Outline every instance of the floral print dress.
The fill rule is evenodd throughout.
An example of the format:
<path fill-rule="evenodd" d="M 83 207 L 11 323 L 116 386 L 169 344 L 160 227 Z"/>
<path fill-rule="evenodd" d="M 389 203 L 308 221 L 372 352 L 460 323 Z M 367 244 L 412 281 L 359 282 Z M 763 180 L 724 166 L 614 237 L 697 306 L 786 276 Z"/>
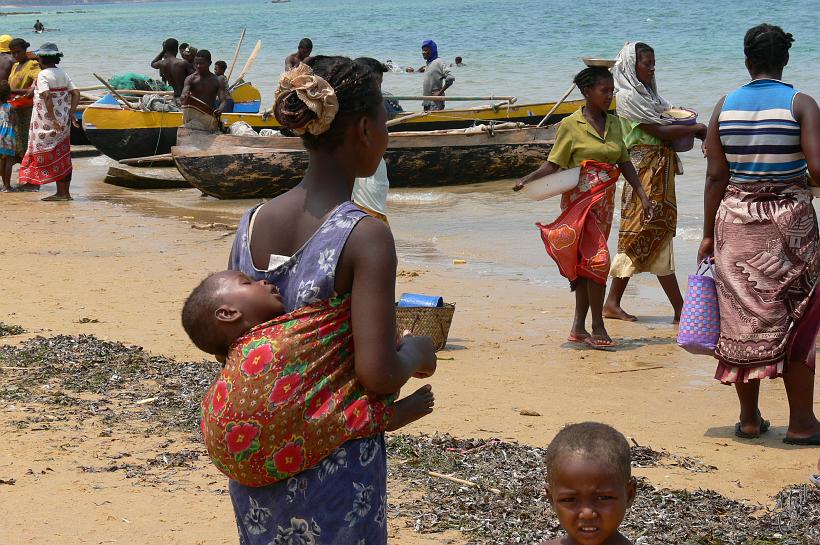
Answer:
<path fill-rule="evenodd" d="M 276 484 L 255 488 L 229 480 L 229 489 L 235 512 L 241 545 L 384 545 L 387 541 L 386 508 L 386 454 L 383 435 L 378 434 L 368 438 L 348 441 L 314 467 Z M 249 245 L 249 229 L 250 219 L 258 207 L 249 210 L 241 220 L 229 262 L 229 268 L 243 272 L 255 280 L 264 278 L 279 288 L 287 312 L 334 296 L 335 271 L 341 251 L 354 227 L 366 214 L 350 202 L 345 202 L 334 211 L 311 238 L 293 255 L 267 270 L 259 270 L 253 265 Z"/>

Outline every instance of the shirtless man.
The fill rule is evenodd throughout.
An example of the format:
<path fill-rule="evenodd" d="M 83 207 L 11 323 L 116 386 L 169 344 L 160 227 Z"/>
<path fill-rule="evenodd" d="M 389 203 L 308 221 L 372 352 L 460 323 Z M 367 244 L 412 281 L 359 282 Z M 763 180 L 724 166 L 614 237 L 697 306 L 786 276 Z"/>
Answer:
<path fill-rule="evenodd" d="M 2 35 L 0 38 L 0 81 L 4 81 L 8 80 L 13 65 L 15 61 L 14 57 L 11 53 L 10 47 L 10 43 L 13 37 L 9 35 Z"/>
<path fill-rule="evenodd" d="M 163 42 L 163 50 L 151 63 L 151 67 L 159 70 L 163 80 L 170 84 L 174 90 L 174 97 L 179 98 L 182 94 L 186 79 L 193 71 L 193 67 L 186 61 L 177 57 L 179 46 L 178 41 L 172 37 Z"/>
<path fill-rule="evenodd" d="M 215 130 L 217 125 L 217 119 L 226 108 L 228 96 L 224 80 L 210 72 L 211 56 L 209 50 L 198 50 L 194 59 L 195 72 L 185 79 L 181 100 L 183 108 L 183 125 L 187 127 L 202 130 Z M 213 106 L 219 99 L 219 104 L 215 109 Z"/>
<path fill-rule="evenodd" d="M 307 59 L 311 54 L 313 47 L 312 41 L 308 38 L 303 38 L 299 43 L 297 52 L 290 55 L 285 59 L 285 71 L 291 70 Z"/>

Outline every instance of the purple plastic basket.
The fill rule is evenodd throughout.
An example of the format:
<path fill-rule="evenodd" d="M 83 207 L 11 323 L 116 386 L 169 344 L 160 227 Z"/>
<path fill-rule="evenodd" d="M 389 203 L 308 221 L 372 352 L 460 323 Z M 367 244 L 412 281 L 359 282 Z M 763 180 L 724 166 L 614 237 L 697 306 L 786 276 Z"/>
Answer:
<path fill-rule="evenodd" d="M 711 272 L 714 277 L 714 269 L 713 260 L 704 260 L 696 274 L 688 275 L 688 287 L 682 312 L 677 342 L 680 347 L 693 354 L 702 355 L 713 355 L 720 335 L 720 318 L 715 281 L 712 277 L 707 276 L 702 273 Z"/>

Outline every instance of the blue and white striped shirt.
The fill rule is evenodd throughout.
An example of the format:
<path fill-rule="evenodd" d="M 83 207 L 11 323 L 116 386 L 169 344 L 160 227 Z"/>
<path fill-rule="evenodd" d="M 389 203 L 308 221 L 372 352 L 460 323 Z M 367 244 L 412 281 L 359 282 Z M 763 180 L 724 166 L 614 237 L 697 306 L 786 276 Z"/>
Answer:
<path fill-rule="evenodd" d="M 793 101 L 797 91 L 790 85 L 771 79 L 762 79 L 752 81 L 726 96 L 719 118 L 719 135 L 729 166 L 731 183 L 768 181 L 786 181 L 806 175 L 807 165 L 800 143 L 801 128 L 793 114 Z"/>

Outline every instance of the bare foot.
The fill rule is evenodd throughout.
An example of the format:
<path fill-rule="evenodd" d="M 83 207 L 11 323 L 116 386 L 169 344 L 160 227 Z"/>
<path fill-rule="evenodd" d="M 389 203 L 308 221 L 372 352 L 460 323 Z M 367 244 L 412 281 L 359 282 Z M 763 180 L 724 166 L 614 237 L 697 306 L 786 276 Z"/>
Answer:
<path fill-rule="evenodd" d="M 602 314 L 604 318 L 621 320 L 631 322 L 639 321 L 636 316 L 626 313 L 621 307 L 617 306 L 606 305 L 603 309 Z"/>
<path fill-rule="evenodd" d="M 74 199 L 69 195 L 54 194 L 54 195 L 49 196 L 42 199 L 40 200 L 43 201 L 51 202 L 58 201 L 70 201 Z"/>
<path fill-rule="evenodd" d="M 432 412 L 434 405 L 434 395 L 430 384 L 423 386 L 412 394 L 393 403 L 393 414 L 387 426 L 387 431 L 394 431 L 415 421 Z"/>

